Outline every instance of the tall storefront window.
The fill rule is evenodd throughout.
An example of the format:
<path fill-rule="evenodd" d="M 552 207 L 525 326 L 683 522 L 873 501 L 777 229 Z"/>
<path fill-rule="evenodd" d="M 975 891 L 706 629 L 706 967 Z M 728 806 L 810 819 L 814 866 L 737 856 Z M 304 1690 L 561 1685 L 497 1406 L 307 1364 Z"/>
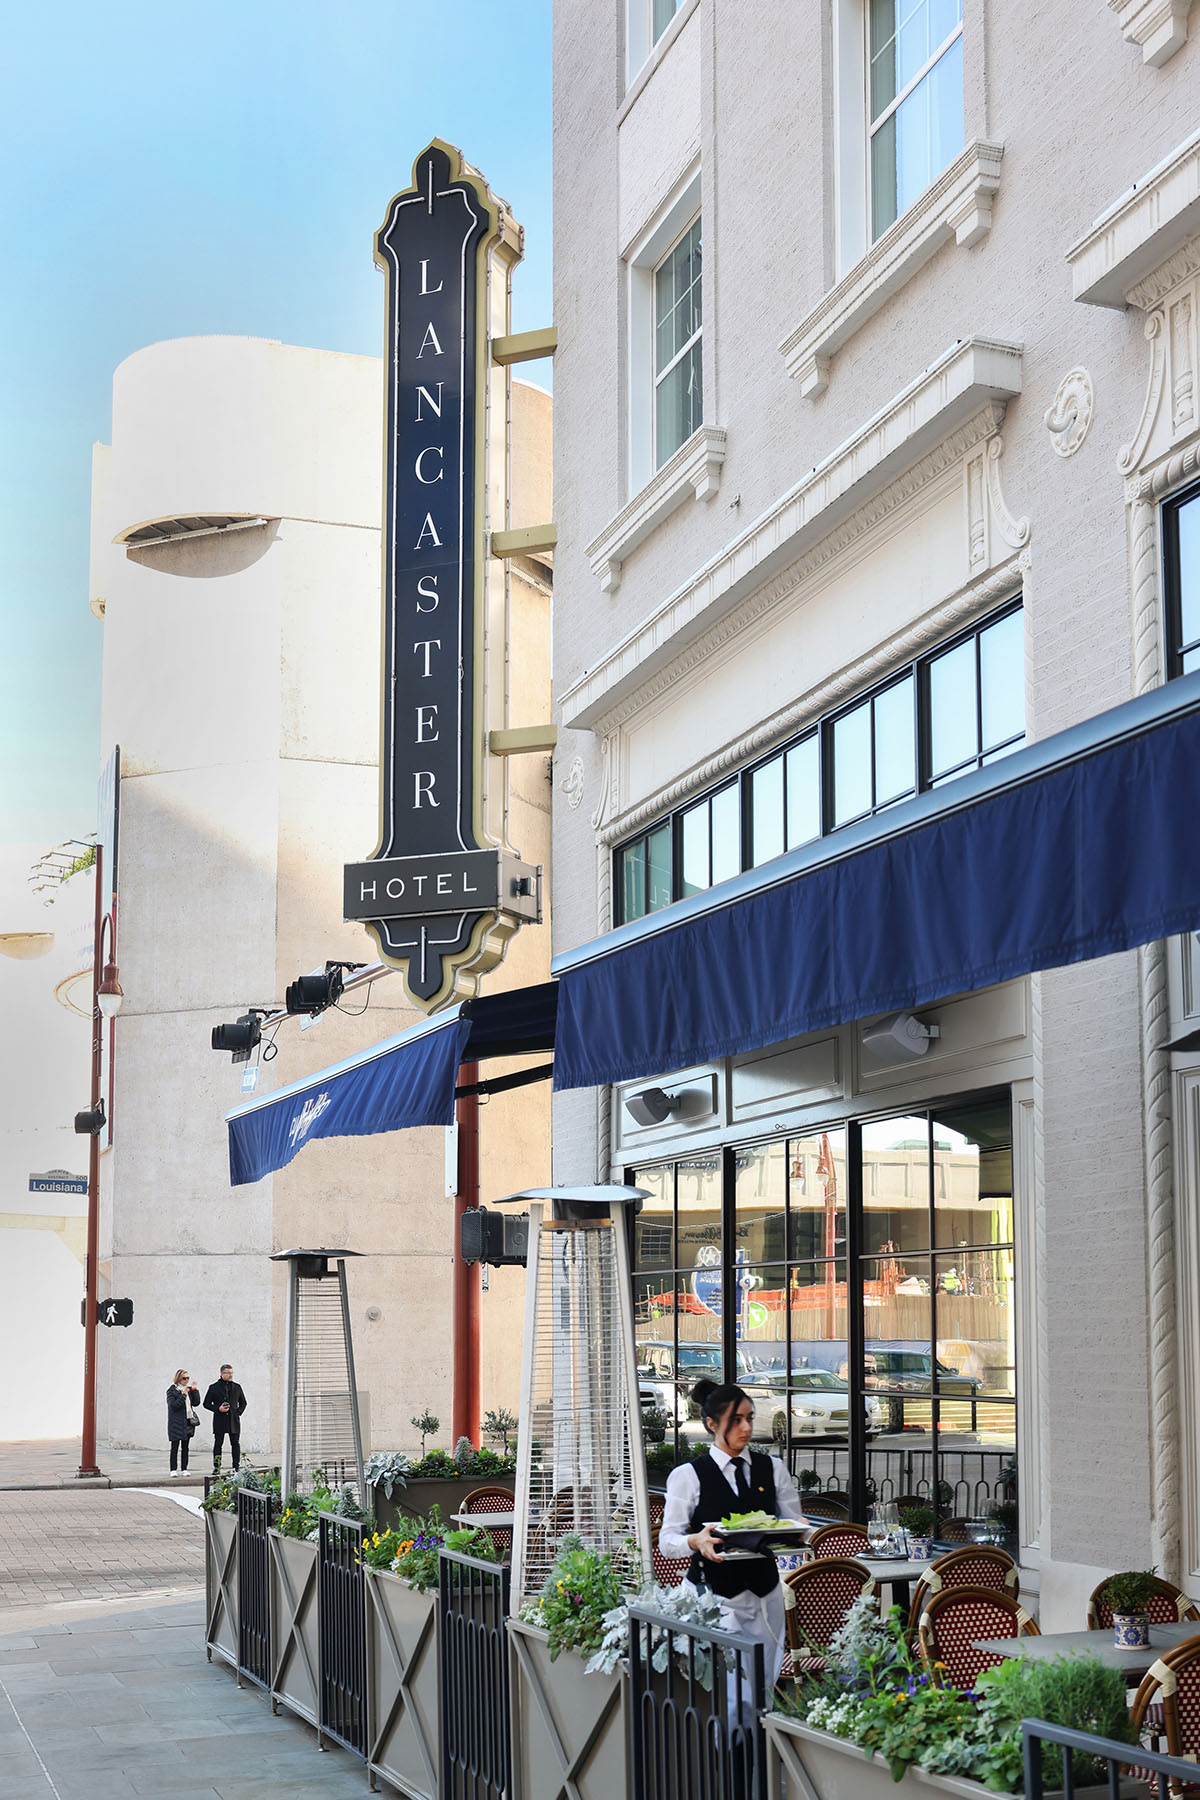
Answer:
<path fill-rule="evenodd" d="M 737 1380 L 755 1398 L 757 1438 L 777 1445 L 804 1487 L 845 1493 L 852 1517 L 862 1518 L 870 1498 L 930 1497 L 943 1521 L 974 1519 L 1015 1492 L 1016 1418 L 1011 1107 L 1006 1092 L 903 1115 L 865 1119 L 632 1173 L 653 1194 L 637 1220 L 635 1250 L 638 1354 L 642 1373 L 670 1418 L 660 1463 L 688 1456 L 707 1441 L 687 1395 L 700 1375 Z"/>
<path fill-rule="evenodd" d="M 1200 487 L 1194 487 L 1164 505 L 1162 517 L 1167 612 L 1169 673 L 1173 677 L 1200 669 Z"/>

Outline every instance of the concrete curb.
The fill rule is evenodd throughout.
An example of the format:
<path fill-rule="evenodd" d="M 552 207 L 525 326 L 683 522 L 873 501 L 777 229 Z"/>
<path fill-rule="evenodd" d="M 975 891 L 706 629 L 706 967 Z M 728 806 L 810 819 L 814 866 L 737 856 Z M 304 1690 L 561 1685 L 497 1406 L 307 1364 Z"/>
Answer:
<path fill-rule="evenodd" d="M 151 1476 L 109 1477 L 102 1475 L 98 1477 L 49 1476 L 13 1482 L 0 1482 L 0 1492 L 26 1492 L 44 1490 L 122 1489 L 144 1488 L 149 1485 L 159 1487 L 168 1485 L 165 1479 L 157 1481 Z M 170 1483 L 171 1488 L 203 1490 L 204 1476 L 189 1476 L 184 1479 L 178 1479 Z"/>

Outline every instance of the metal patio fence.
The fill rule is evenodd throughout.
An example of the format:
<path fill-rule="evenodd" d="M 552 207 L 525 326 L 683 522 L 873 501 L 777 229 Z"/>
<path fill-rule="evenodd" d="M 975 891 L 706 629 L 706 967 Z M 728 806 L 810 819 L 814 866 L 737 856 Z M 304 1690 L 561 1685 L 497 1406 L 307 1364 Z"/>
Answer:
<path fill-rule="evenodd" d="M 273 1494 L 253 1491 L 243 1487 L 237 1492 L 238 1677 L 268 1690 L 271 1682 L 270 1581 L 270 1561 L 267 1531 L 274 1522 L 277 1503 Z"/>
<path fill-rule="evenodd" d="M 1108 1790 L 1113 1800 L 1118 1800 L 1121 1792 L 1120 1770 L 1133 1770 L 1139 1778 L 1150 1777 L 1150 1792 L 1163 1800 L 1180 1790 L 1195 1794 L 1200 1786 L 1200 1768 L 1196 1761 L 1163 1755 L 1141 1747 L 1050 1724 L 1042 1720 L 1022 1720 L 1025 1800 L 1043 1800 L 1046 1791 L 1042 1774 L 1042 1745 L 1059 1745 L 1062 1753 L 1062 1789 L 1064 1800 L 1073 1800 L 1078 1788 L 1073 1769 L 1074 1752 L 1083 1752 L 1106 1762 Z"/>
<path fill-rule="evenodd" d="M 760 1718 L 766 1702 L 763 1646 L 746 1637 L 669 1619 L 641 1608 L 630 1608 L 630 1765 L 632 1800 L 765 1800 L 765 1748 Z M 665 1669 L 655 1669 L 653 1657 L 668 1632 L 671 1646 Z"/>
<path fill-rule="evenodd" d="M 317 1563 L 320 1702 L 320 1735 L 330 1737 L 365 1760 L 367 1753 L 367 1699 L 365 1585 L 361 1560 L 363 1524 L 331 1514 L 320 1513 Z"/>
<path fill-rule="evenodd" d="M 439 1554 L 439 1644 L 442 1717 L 440 1800 L 506 1800 L 512 1789 L 508 1649 L 505 1622 L 509 1611 L 510 1567 L 481 1561 L 443 1548 Z"/>

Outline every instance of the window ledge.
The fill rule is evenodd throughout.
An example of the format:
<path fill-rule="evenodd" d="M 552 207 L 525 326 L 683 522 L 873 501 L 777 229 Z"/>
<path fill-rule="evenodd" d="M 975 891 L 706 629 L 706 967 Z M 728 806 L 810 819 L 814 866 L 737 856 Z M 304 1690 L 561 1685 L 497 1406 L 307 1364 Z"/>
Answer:
<path fill-rule="evenodd" d="M 620 585 L 622 565 L 627 557 L 664 519 L 692 496 L 707 501 L 717 493 L 726 449 L 726 432 L 702 425 L 654 475 L 587 548 L 586 554 L 604 593 L 614 593 Z"/>
<path fill-rule="evenodd" d="M 1118 199 L 1065 255 L 1072 270 L 1074 300 L 1085 303 L 1121 309 L 1130 304 L 1150 309 L 1163 289 L 1157 277 L 1161 270 L 1168 288 L 1176 277 L 1166 267 L 1200 232 L 1200 134 L 1197 130 Z"/>
<path fill-rule="evenodd" d="M 1193 0 L 1108 0 L 1109 6 L 1116 14 L 1126 40 L 1141 46 L 1145 64 L 1159 68 L 1184 45 L 1188 36 L 1188 17 Z"/>
<path fill-rule="evenodd" d="M 802 394 L 814 398 L 826 388 L 829 368 L 835 353 L 953 236 L 959 244 L 968 247 L 979 242 L 991 228 L 993 199 L 998 187 L 1003 146 L 977 140 L 971 143 L 884 233 L 864 256 L 779 346 L 790 376 L 800 382 Z"/>

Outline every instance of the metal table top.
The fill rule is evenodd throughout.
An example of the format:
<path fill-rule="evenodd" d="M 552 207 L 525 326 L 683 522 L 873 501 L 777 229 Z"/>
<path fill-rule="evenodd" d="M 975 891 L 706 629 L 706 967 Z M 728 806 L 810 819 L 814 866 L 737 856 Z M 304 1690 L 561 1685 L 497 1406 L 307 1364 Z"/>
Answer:
<path fill-rule="evenodd" d="M 475 1526 L 485 1529 L 511 1527 L 515 1527 L 515 1511 L 481 1513 L 471 1513 L 460 1511 L 450 1516 L 462 1526 Z"/>
<path fill-rule="evenodd" d="M 1109 1629 L 1082 1630 L 1012 1638 L 978 1640 L 974 1642 L 974 1648 L 988 1650 L 1005 1657 L 1023 1657 L 1030 1660 L 1047 1660 L 1066 1653 L 1095 1655 L 1107 1666 L 1141 1677 L 1163 1652 L 1200 1634 L 1200 1622 L 1191 1621 L 1150 1625 L 1150 1646 L 1142 1649 L 1117 1649 Z"/>

